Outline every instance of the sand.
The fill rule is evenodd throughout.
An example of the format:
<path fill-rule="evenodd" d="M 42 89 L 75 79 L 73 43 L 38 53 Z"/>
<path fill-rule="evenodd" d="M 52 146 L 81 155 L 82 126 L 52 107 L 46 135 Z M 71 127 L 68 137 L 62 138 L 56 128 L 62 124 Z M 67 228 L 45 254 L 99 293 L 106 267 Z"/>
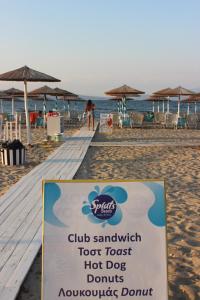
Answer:
<path fill-rule="evenodd" d="M 0 196 L 4 194 L 10 186 L 17 182 L 21 177 L 25 175 L 29 172 L 36 166 L 47 158 L 50 153 L 60 146 L 63 142 L 57 142 L 45 141 L 45 132 L 43 128 L 31 129 L 32 135 L 32 141 L 33 147 L 26 147 L 27 151 L 26 152 L 27 160 L 25 165 L 15 166 L 5 166 L 0 163 Z M 69 136 L 79 129 L 75 128 L 65 130 L 64 136 Z M 26 140 L 26 130 L 22 128 L 22 142 L 25 146 Z"/>
<path fill-rule="evenodd" d="M 200 299 L 200 218 L 200 171 L 200 147 L 182 147 L 169 146 L 161 147 L 157 146 L 153 147 L 115 147 L 111 145 L 106 147 L 90 147 L 86 156 L 75 177 L 77 179 L 151 179 L 160 178 L 165 180 L 166 188 L 167 214 L 168 267 L 169 287 L 169 300 L 195 300 Z M 200 131 L 196 130 L 136 129 L 115 129 L 112 135 L 95 134 L 94 142 L 103 141 L 135 141 L 146 140 L 151 141 L 172 139 L 181 141 L 200 140 Z M 18 296 L 17 300 L 36 300 L 40 299 L 41 264 L 41 251 L 40 251 L 24 283 Z"/>

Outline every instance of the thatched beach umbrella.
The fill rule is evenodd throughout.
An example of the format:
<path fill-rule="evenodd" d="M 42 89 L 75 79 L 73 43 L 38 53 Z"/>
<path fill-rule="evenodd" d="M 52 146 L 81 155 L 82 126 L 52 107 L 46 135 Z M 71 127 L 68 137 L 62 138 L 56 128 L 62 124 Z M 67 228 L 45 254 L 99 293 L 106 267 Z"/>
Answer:
<path fill-rule="evenodd" d="M 124 108 L 126 109 L 125 103 L 123 102 L 122 97 L 118 96 L 116 96 L 108 99 L 109 101 L 113 101 L 117 102 L 117 104 L 118 112 L 122 112 Z M 137 97 L 138 97 L 140 96 L 136 94 L 136 95 L 133 96 L 135 97 L 126 97 L 126 103 L 127 101 L 136 100 L 134 99 L 136 96 Z"/>
<path fill-rule="evenodd" d="M 153 95 L 160 96 L 166 96 L 168 100 L 167 103 L 167 113 L 169 113 L 169 107 L 170 97 L 169 95 L 172 90 L 169 86 L 168 88 L 162 89 L 157 91 L 153 93 Z"/>
<path fill-rule="evenodd" d="M 25 66 L 24 67 L 4 73 L 0 75 L 0 80 L 7 81 L 23 81 L 24 83 L 24 98 L 25 108 L 26 118 L 27 138 L 27 143 L 31 145 L 31 138 L 30 125 L 28 112 L 27 87 L 27 82 L 59 82 L 60 80 L 48 75 L 29 68 L 30 67 Z"/>
<path fill-rule="evenodd" d="M 12 88 L 2 91 L 6 94 L 5 95 L 11 96 L 9 98 L 13 99 L 12 100 L 12 115 L 14 115 L 14 99 L 17 97 L 23 97 L 24 92 L 21 90 L 13 88 Z"/>
<path fill-rule="evenodd" d="M 200 102 L 200 94 L 195 94 L 191 96 L 190 96 L 182 101 L 188 104 L 187 110 L 187 114 L 191 113 L 190 112 L 190 104 L 193 103 L 194 103 L 194 111 L 196 115 L 197 111 L 197 102 Z"/>
<path fill-rule="evenodd" d="M 106 92 L 105 93 L 106 95 L 113 96 L 121 97 L 122 99 L 122 100 L 129 96 L 129 97 L 137 95 L 144 94 L 145 92 L 138 90 L 134 88 L 130 87 L 126 85 L 124 85 L 118 88 L 113 89 Z"/>
<path fill-rule="evenodd" d="M 107 100 L 114 101 L 122 101 L 122 97 L 116 97 L 118 96 L 110 98 Z M 134 95 L 134 97 L 126 97 L 126 101 L 136 100 L 133 98 L 139 97 L 139 95 Z"/>
<path fill-rule="evenodd" d="M 131 97 L 137 95 L 144 94 L 145 92 L 138 90 L 134 88 L 130 87 L 126 85 L 124 85 L 118 88 L 113 89 L 106 92 L 105 93 L 106 95 L 118 97 L 122 98 L 123 105 L 124 107 L 124 112 L 126 109 L 125 103 L 126 101 L 126 97 Z"/>
<path fill-rule="evenodd" d="M 69 101 L 79 100 L 77 99 L 79 99 L 78 95 L 75 94 L 66 90 L 58 88 L 53 89 L 57 92 L 56 100 L 58 95 L 59 96 L 62 97 L 64 101 L 67 100 L 68 102 L 68 113 L 69 111 Z"/>
<path fill-rule="evenodd" d="M 175 88 L 170 91 L 164 92 L 163 95 L 165 95 L 173 97 L 178 97 L 178 110 L 177 112 L 179 118 L 180 115 L 180 108 L 181 96 L 187 96 L 192 95 L 195 93 L 192 91 L 187 89 L 180 86 L 179 86 Z"/>
<path fill-rule="evenodd" d="M 153 103 L 153 107 L 152 111 L 155 112 L 154 103 L 157 102 L 157 110 L 158 112 L 160 111 L 160 107 L 159 105 L 161 100 L 163 103 L 163 112 L 165 112 L 165 108 L 164 103 L 169 101 L 170 100 L 166 97 L 153 94 L 154 95 L 152 95 L 146 100 L 148 101 L 152 101 Z M 169 110 L 169 105 L 168 108 Z"/>
<path fill-rule="evenodd" d="M 46 86 L 43 86 L 32 91 L 28 94 L 29 96 L 42 95 L 43 95 L 44 99 L 43 104 L 43 109 L 44 117 L 46 114 L 46 109 L 47 95 L 53 96 L 57 96 L 58 94 L 55 90 L 50 87 L 45 85 Z M 44 118 L 44 128 L 45 126 L 45 117 Z"/>

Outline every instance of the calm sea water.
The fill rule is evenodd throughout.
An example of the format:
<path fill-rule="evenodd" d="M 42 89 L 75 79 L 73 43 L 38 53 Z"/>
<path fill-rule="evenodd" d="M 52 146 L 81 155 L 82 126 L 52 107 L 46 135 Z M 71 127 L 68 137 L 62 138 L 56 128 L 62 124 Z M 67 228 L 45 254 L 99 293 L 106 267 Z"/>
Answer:
<path fill-rule="evenodd" d="M 95 112 L 96 117 L 99 117 L 100 113 L 107 113 L 117 111 L 117 104 L 115 101 L 107 100 L 92 100 L 95 104 L 96 107 Z M 128 100 L 127 103 L 127 110 L 130 111 L 140 111 L 138 112 L 152 111 L 152 102 L 143 100 Z M 34 100 L 30 99 L 28 106 L 30 111 L 39 110 L 43 110 L 43 100 Z M 70 110 L 75 110 L 83 112 L 85 108 L 86 102 L 71 101 L 69 105 Z M 12 108 L 11 107 L 11 101 L 7 101 L 3 100 L 3 112 L 11 113 Z M 24 111 L 24 101 L 20 100 L 15 100 L 15 111 Z M 47 111 L 54 109 L 56 104 L 55 100 L 49 100 L 46 105 Z M 67 101 L 64 107 L 63 100 L 58 100 L 58 109 L 61 111 L 67 110 Z M 170 101 L 170 112 L 177 112 L 177 101 Z M 187 103 L 181 103 L 181 112 L 187 112 Z M 190 113 L 194 112 L 194 104 L 190 104 Z M 163 104 L 164 103 L 160 102 L 160 111 L 164 110 L 163 109 Z M 197 112 L 200 111 L 200 104 L 197 103 Z M 155 103 L 155 111 L 157 111 L 157 103 Z M 167 109 L 167 105 L 165 102 L 165 112 Z M 1 112 L 1 105 L 0 110 Z"/>

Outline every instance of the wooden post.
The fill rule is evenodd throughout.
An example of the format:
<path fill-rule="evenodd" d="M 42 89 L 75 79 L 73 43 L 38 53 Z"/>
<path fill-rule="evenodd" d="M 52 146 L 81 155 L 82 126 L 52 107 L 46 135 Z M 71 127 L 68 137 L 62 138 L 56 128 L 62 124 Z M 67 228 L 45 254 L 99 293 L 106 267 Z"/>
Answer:
<path fill-rule="evenodd" d="M 14 95 L 12 98 L 12 114 L 14 117 Z"/>
<path fill-rule="evenodd" d="M 159 102 L 158 100 L 158 105 L 157 110 L 159 113 L 160 109 L 159 106 Z"/>
<path fill-rule="evenodd" d="M 167 109 L 167 113 L 169 113 L 169 96 L 168 96 Z"/>
<path fill-rule="evenodd" d="M 27 137 L 27 144 L 30 145 L 31 143 L 31 139 L 30 124 L 29 120 L 28 107 L 28 102 L 27 98 L 28 100 L 27 93 L 27 83 L 28 82 L 24 81 L 24 99 L 25 107 L 26 121 Z"/>
<path fill-rule="evenodd" d="M 180 96 L 179 94 L 178 105 L 178 111 L 177 112 L 179 118 L 180 116 Z"/>
<path fill-rule="evenodd" d="M 187 111 L 187 115 L 189 115 L 190 111 L 189 103 L 188 101 Z"/>

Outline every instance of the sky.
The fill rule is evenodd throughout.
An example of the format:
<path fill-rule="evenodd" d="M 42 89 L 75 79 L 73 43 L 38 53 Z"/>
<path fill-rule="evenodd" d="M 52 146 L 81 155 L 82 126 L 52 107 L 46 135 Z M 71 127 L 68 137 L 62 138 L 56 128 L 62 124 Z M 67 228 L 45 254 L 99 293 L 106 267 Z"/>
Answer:
<path fill-rule="evenodd" d="M 25 65 L 37 70 L 61 79 L 61 84 L 47 84 L 53 87 L 57 86 L 78 94 L 103 96 L 105 91 L 126 84 L 149 93 L 168 86 L 173 87 L 180 85 L 192 89 L 200 89 L 200 41 L 199 37 L 200 21 L 200 0 L 83 0 L 0 0 L 0 74 Z M 23 87 L 22 83 L 10 82 L 0 82 L 0 90 L 13 86 L 19 88 Z M 28 87 L 30 90 L 43 85 L 43 83 L 30 83 Z"/>

